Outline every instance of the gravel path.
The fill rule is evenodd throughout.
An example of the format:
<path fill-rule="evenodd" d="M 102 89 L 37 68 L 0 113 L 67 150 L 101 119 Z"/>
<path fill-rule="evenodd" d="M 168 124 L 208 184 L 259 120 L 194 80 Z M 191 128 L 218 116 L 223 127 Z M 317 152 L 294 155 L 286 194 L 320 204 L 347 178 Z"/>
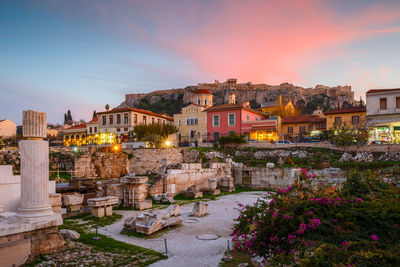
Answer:
<path fill-rule="evenodd" d="M 234 219 L 238 216 L 237 203 L 249 204 L 253 203 L 266 192 L 244 192 L 244 193 L 221 196 L 217 201 L 208 201 L 208 215 L 204 217 L 188 217 L 194 205 L 188 204 L 180 207 L 183 220 L 183 226 L 172 229 L 161 236 L 158 236 L 154 239 L 146 239 L 123 235 L 119 234 L 123 227 L 123 219 L 113 224 L 99 229 L 100 233 L 124 242 L 155 250 L 161 252 L 165 253 L 164 238 L 167 238 L 168 250 L 168 259 L 157 262 L 151 265 L 152 267 L 161 266 L 213 266 L 217 266 L 223 256 L 226 249 Z M 220 237 L 215 240 L 201 240 L 196 237 L 197 236 L 207 234 L 216 235 Z M 126 218 L 139 211 L 115 211 Z"/>

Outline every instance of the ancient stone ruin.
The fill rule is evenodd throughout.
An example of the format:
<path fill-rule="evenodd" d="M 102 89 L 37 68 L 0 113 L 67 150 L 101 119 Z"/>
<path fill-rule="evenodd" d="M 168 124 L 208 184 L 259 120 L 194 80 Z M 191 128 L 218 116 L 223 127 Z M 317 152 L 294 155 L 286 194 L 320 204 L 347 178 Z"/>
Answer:
<path fill-rule="evenodd" d="M 182 224 L 182 218 L 180 214 L 180 209 L 179 205 L 173 204 L 166 209 L 155 211 L 146 212 L 127 218 L 124 222 L 124 230 L 127 231 L 136 231 L 134 232 L 150 235 L 164 228 L 172 226 L 176 226 Z"/>
<path fill-rule="evenodd" d="M 208 204 L 203 202 L 201 202 L 199 201 L 194 204 L 192 212 L 191 211 L 190 216 L 201 217 L 207 215 L 207 208 Z"/>
<path fill-rule="evenodd" d="M 7 205 L 7 209 L 0 213 L 0 262 L 2 266 L 18 266 L 23 264 L 29 259 L 39 254 L 51 252 L 63 246 L 64 242 L 63 238 L 57 230 L 57 226 L 62 224 L 61 214 L 53 212 L 52 207 L 60 207 L 59 196 L 52 196 L 52 205 L 50 205 L 49 190 L 49 183 L 48 179 L 49 175 L 49 152 L 48 142 L 43 140 L 46 136 L 47 130 L 46 113 L 31 111 L 23 111 L 23 134 L 24 140 L 19 141 L 19 145 L 21 160 L 21 168 L 20 187 L 18 199 L 18 208 L 15 210 L 13 205 Z M 0 172 L 0 181 L 4 173 Z M 16 188 L 11 184 L 7 184 L 11 188 Z"/>

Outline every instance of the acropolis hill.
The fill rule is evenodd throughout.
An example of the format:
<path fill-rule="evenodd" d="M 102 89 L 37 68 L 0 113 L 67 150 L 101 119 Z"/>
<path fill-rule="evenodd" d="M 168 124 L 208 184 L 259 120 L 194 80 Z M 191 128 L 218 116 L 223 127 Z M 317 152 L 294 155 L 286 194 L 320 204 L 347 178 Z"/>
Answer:
<path fill-rule="evenodd" d="M 354 93 L 349 85 L 331 87 L 322 85 L 318 85 L 314 88 L 305 88 L 287 83 L 283 83 L 279 85 L 255 84 L 250 82 L 244 83 L 238 83 L 236 79 L 229 79 L 224 82 L 215 81 L 214 83 L 200 83 L 182 88 L 162 90 L 158 90 L 147 94 L 125 94 L 125 101 L 118 107 L 140 107 L 149 109 L 158 112 L 163 112 L 171 115 L 175 112 L 179 112 L 181 107 L 191 100 L 194 92 L 198 89 L 208 89 L 214 94 L 214 104 L 217 105 L 227 103 L 230 94 L 235 93 L 238 102 L 250 101 L 253 108 L 257 108 L 263 103 L 275 101 L 279 98 L 279 94 L 283 96 L 284 101 L 292 101 L 299 109 L 304 110 L 308 103 L 312 101 L 326 109 L 333 108 L 347 104 L 354 104 Z M 160 104 L 167 101 L 174 103 L 175 110 L 164 108 Z"/>

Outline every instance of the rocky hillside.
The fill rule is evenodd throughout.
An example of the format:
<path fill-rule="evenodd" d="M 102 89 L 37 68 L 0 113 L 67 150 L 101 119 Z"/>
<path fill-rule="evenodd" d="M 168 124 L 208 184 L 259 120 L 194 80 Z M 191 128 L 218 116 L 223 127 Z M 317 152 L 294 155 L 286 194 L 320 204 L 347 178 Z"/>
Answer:
<path fill-rule="evenodd" d="M 198 89 L 209 89 L 214 95 L 214 105 L 220 105 L 228 102 L 228 98 L 230 94 L 235 93 L 237 102 L 241 102 L 250 101 L 252 108 L 258 108 L 264 103 L 278 100 L 281 94 L 284 101 L 292 101 L 294 105 L 305 113 L 310 113 L 319 106 L 325 110 L 350 105 L 357 104 L 350 86 L 341 86 L 331 87 L 319 85 L 314 88 L 305 88 L 287 83 L 275 85 L 244 83 L 237 83 L 235 79 L 230 79 L 220 84 L 217 80 L 213 83 L 200 83 L 195 86 L 188 86 L 184 88 L 155 91 L 147 94 L 129 94 L 125 95 L 125 101 L 121 103 L 118 107 L 135 107 L 149 110 L 159 113 L 165 113 L 170 115 L 180 112 L 181 108 L 190 102 L 194 93 Z"/>

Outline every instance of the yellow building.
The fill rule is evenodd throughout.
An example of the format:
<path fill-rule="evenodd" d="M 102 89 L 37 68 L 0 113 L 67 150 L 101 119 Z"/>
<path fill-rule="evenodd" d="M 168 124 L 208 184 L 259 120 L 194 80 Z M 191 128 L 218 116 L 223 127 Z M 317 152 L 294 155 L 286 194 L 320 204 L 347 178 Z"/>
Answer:
<path fill-rule="evenodd" d="M 285 103 L 282 101 L 282 97 L 280 94 L 279 98 L 279 102 L 274 101 L 272 102 L 264 102 L 259 110 L 265 114 L 271 116 L 279 116 L 283 118 L 285 117 L 299 115 L 300 113 L 294 106 L 291 100 Z"/>
<path fill-rule="evenodd" d="M 198 89 L 194 94 L 192 98 L 192 103 L 187 106 L 183 108 L 179 114 L 174 114 L 174 124 L 179 130 L 179 134 L 178 132 L 180 142 L 192 142 L 196 141 L 200 142 L 204 139 L 206 139 L 207 133 L 207 114 L 205 111 L 205 109 L 213 105 L 213 97 L 212 93 L 208 90 L 204 89 Z"/>
<path fill-rule="evenodd" d="M 280 133 L 281 139 L 290 140 L 298 142 L 305 138 L 314 138 L 319 136 L 326 128 L 326 119 L 323 113 L 316 113 L 314 114 L 310 114 L 294 116 L 290 116 L 282 119 Z"/>
<path fill-rule="evenodd" d="M 326 118 L 326 125 L 328 130 L 334 129 L 336 125 L 336 127 L 345 126 L 349 126 L 355 128 L 366 127 L 366 107 L 350 107 L 348 108 L 343 108 L 335 110 L 325 112 Z"/>
<path fill-rule="evenodd" d="M 87 143 L 87 127 L 86 123 L 82 123 L 84 124 L 75 125 L 68 128 L 66 128 L 62 130 L 63 138 L 63 142 L 64 146 L 72 146 L 70 145 L 77 146 L 86 145 Z"/>

